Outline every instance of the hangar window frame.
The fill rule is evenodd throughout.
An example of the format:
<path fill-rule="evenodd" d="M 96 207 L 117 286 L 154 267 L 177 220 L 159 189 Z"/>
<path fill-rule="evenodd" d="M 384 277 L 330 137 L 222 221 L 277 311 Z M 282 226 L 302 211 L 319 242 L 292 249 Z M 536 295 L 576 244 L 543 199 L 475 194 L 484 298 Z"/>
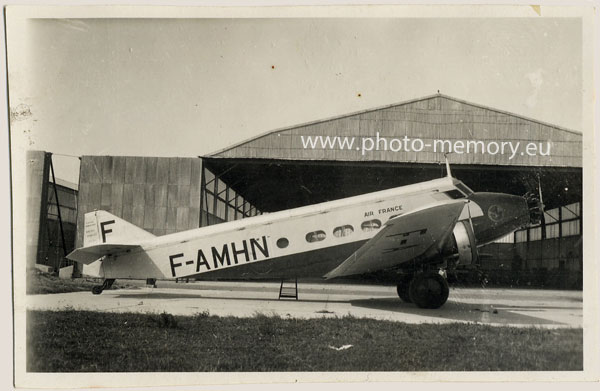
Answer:
<path fill-rule="evenodd" d="M 221 179 L 219 174 L 216 174 L 206 167 L 202 167 L 201 194 L 201 206 L 200 227 L 237 220 L 262 214 L 261 211 L 245 199 L 226 182 Z"/>

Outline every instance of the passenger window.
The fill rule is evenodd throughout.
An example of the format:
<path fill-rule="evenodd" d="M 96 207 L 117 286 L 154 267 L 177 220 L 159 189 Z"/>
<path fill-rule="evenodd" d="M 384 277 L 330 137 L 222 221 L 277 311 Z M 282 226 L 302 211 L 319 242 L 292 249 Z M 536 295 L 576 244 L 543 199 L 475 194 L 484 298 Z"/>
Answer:
<path fill-rule="evenodd" d="M 333 235 L 336 237 L 343 237 L 348 236 L 353 233 L 354 229 L 351 225 L 343 225 L 345 226 L 336 227 L 333 231 Z"/>
<path fill-rule="evenodd" d="M 278 247 L 282 249 L 288 247 L 289 243 L 288 239 L 286 238 L 279 238 L 276 243 Z"/>
<path fill-rule="evenodd" d="M 324 240 L 326 237 L 326 235 L 324 231 L 318 230 L 320 231 L 317 231 L 311 232 L 306 235 L 306 241 L 310 243 Z"/>
<path fill-rule="evenodd" d="M 366 232 L 368 232 L 379 229 L 381 226 L 381 221 L 377 219 L 373 219 L 373 220 L 366 221 L 361 224 L 361 229 Z"/>

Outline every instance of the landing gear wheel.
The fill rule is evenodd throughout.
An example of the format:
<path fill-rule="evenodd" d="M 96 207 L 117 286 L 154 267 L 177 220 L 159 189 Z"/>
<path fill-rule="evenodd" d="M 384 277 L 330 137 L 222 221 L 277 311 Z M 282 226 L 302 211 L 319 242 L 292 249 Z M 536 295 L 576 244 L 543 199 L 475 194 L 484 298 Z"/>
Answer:
<path fill-rule="evenodd" d="M 447 281 L 442 276 L 437 273 L 425 273 L 415 275 L 409 286 L 409 294 L 412 301 L 414 303 L 421 308 L 433 309 L 441 307 L 447 300 L 449 295 L 449 289 Z"/>
<path fill-rule="evenodd" d="M 409 289 L 410 285 L 408 281 L 407 282 L 403 282 L 398 284 L 397 287 L 397 293 L 401 300 L 406 303 L 412 303 L 412 301 L 410 297 Z"/>
<path fill-rule="evenodd" d="M 100 285 L 93 286 L 92 291 L 92 292 L 94 295 L 98 295 L 102 293 L 103 291 L 103 286 L 101 285 Z"/>
<path fill-rule="evenodd" d="M 113 284 L 115 280 L 116 279 L 105 279 L 102 285 L 98 285 L 94 286 L 93 285 L 92 292 L 94 295 L 98 295 L 102 293 L 104 289 L 110 289 L 110 288 Z"/>

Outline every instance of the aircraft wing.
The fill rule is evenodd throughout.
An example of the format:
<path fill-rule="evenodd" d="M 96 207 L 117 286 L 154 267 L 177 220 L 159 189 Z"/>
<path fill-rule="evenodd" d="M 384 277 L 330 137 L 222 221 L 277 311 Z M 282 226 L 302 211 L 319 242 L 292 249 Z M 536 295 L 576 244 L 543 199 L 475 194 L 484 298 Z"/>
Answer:
<path fill-rule="evenodd" d="M 409 261 L 426 259 L 437 253 L 447 238 L 452 232 L 466 202 L 465 200 L 458 200 L 429 207 L 402 215 L 389 220 L 385 225 L 383 229 L 337 267 L 323 277 L 330 278 L 360 274 L 373 272 L 394 267 Z"/>
<path fill-rule="evenodd" d="M 104 243 L 80 248 L 73 251 L 67 255 L 68 259 L 85 264 L 89 264 L 107 255 L 117 255 L 132 251 L 133 249 L 142 248 L 138 245 L 118 244 L 110 244 Z"/>

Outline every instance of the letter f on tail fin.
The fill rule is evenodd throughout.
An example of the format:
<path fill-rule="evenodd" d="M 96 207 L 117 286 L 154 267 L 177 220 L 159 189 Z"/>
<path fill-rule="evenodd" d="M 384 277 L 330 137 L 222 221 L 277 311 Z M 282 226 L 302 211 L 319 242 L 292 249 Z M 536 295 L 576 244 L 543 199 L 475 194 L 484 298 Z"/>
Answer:
<path fill-rule="evenodd" d="M 154 238 L 154 235 L 136 226 L 105 211 L 100 210 L 84 214 L 84 230 L 83 247 L 77 249 L 67 255 L 67 258 L 84 264 L 89 264 L 105 256 L 117 256 L 123 253 L 132 251 L 140 247 L 139 244 L 144 241 Z"/>
<path fill-rule="evenodd" d="M 83 246 L 87 247 L 100 244 L 136 244 L 142 241 L 154 238 L 154 235 L 120 218 L 102 210 L 86 213 L 84 219 L 84 231 Z"/>

